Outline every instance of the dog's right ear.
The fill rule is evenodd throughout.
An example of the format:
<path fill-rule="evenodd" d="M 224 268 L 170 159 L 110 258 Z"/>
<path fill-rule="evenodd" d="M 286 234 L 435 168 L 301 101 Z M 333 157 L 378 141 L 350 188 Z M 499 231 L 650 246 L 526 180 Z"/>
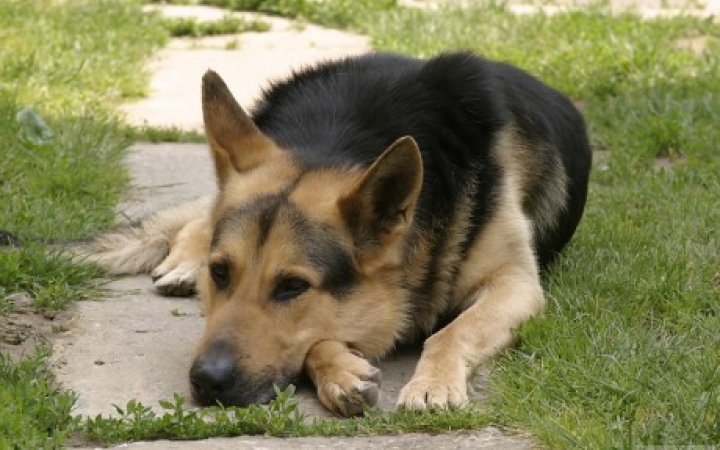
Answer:
<path fill-rule="evenodd" d="M 406 136 L 399 139 L 387 148 L 365 172 L 356 183 L 348 194 L 340 199 L 338 203 L 339 208 L 354 236 L 356 244 L 361 250 L 372 252 L 388 245 L 408 228 L 413 219 L 414 211 L 422 185 L 423 173 L 422 158 L 416 142 L 412 137 Z"/>
<path fill-rule="evenodd" d="M 277 147 L 271 139 L 262 133 L 235 99 L 222 79 L 215 71 L 208 70 L 202 78 L 202 104 L 204 121 L 207 139 L 212 152 L 219 184 L 222 187 L 233 172 L 241 173 L 256 167 L 269 158 L 271 154 L 277 151 Z"/>

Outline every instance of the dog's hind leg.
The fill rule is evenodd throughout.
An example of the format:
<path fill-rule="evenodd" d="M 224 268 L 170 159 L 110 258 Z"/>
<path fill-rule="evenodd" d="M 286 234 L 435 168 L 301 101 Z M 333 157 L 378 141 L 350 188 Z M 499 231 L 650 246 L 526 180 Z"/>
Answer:
<path fill-rule="evenodd" d="M 379 369 L 374 367 L 363 357 L 358 352 L 348 348 L 346 344 L 336 341 L 325 340 L 317 343 L 311 348 L 305 360 L 305 370 L 317 388 L 319 398 L 323 405 L 331 411 L 341 416 L 347 417 L 362 414 L 364 408 L 372 407 L 377 403 L 381 380 L 381 373 Z"/>
<path fill-rule="evenodd" d="M 212 234 L 212 227 L 210 223 L 210 216 L 206 215 L 188 223 L 175 235 L 170 244 L 168 255 L 151 273 L 156 290 L 162 295 L 171 296 L 189 296 L 194 294 L 200 269 L 206 260 Z"/>
<path fill-rule="evenodd" d="M 122 225 L 117 229 L 101 236 L 87 244 L 73 249 L 74 259 L 79 262 L 93 262 L 110 274 L 118 275 L 127 274 L 154 273 L 159 293 L 166 295 L 189 295 L 194 288 L 195 279 L 200 262 L 204 258 L 209 242 L 210 227 L 203 228 L 203 221 L 209 220 L 213 198 L 207 197 L 163 210 L 133 224 Z"/>

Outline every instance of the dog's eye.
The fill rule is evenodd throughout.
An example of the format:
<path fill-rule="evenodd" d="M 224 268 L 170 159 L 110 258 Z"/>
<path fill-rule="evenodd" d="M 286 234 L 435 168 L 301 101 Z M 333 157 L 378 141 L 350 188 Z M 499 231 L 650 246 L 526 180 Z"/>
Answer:
<path fill-rule="evenodd" d="M 227 262 L 212 262 L 209 268 L 212 279 L 218 289 L 225 289 L 228 287 L 230 279 L 229 272 L 229 267 Z"/>
<path fill-rule="evenodd" d="M 272 298 L 277 301 L 286 301 L 297 297 L 307 291 L 310 286 L 308 282 L 302 279 L 294 277 L 289 277 L 280 280 L 273 291 Z"/>

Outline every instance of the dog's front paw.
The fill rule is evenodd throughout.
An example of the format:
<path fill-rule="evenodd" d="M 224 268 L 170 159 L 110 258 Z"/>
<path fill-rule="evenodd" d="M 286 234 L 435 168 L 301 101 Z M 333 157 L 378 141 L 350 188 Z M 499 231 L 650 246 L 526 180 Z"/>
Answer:
<path fill-rule="evenodd" d="M 375 406 L 379 398 L 381 379 L 381 371 L 372 365 L 358 353 L 343 347 L 343 351 L 333 352 L 330 359 L 319 359 L 323 356 L 318 357 L 312 365 L 311 374 L 317 388 L 319 399 L 325 407 L 336 414 L 347 417 L 361 414 L 364 409 Z M 322 356 L 322 350 L 317 354 Z"/>
<path fill-rule="evenodd" d="M 318 382 L 317 386 L 319 398 L 325 407 L 337 414 L 347 417 L 361 414 L 365 408 L 375 406 L 379 397 L 381 378 L 381 371 L 371 365 L 363 358 L 355 356 L 353 361 L 340 362 L 325 373 L 324 378 Z"/>
<path fill-rule="evenodd" d="M 182 262 L 176 265 L 167 259 L 151 273 L 156 291 L 161 295 L 166 296 L 186 297 L 194 295 L 196 287 L 196 283 L 200 268 L 199 265 L 191 262 Z"/>
<path fill-rule="evenodd" d="M 460 379 L 452 379 L 457 377 L 445 377 L 422 375 L 413 377 L 401 390 L 397 404 L 401 408 L 418 410 L 422 409 L 447 408 L 460 406 L 468 401 L 466 381 L 460 377 Z"/>

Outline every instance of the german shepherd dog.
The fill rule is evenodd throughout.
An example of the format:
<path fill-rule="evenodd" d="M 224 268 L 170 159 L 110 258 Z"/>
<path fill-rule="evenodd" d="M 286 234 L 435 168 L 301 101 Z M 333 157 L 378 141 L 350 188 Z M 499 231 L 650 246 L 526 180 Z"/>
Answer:
<path fill-rule="evenodd" d="M 151 272 L 159 293 L 187 296 L 196 288 L 203 303 L 207 324 L 189 373 L 192 394 L 197 404 L 245 405 L 270 401 L 276 387 L 284 388 L 304 372 L 313 380 L 322 404 L 339 415 L 354 415 L 377 402 L 381 373 L 370 363 L 391 351 L 399 343 L 426 339 L 414 376 L 399 394 L 398 406 L 413 409 L 459 406 L 467 401 L 467 381 L 477 367 L 513 343 L 514 330 L 544 308 L 540 274 L 569 241 L 583 213 L 592 156 L 583 119 L 569 99 L 518 68 L 465 53 L 449 53 L 427 60 L 375 53 L 308 67 L 268 88 L 250 115 L 241 108 L 219 75 L 209 70 L 201 80 L 204 122 L 220 191 L 214 201 L 176 207 L 100 238 L 85 251 L 89 258 L 113 273 Z"/>

